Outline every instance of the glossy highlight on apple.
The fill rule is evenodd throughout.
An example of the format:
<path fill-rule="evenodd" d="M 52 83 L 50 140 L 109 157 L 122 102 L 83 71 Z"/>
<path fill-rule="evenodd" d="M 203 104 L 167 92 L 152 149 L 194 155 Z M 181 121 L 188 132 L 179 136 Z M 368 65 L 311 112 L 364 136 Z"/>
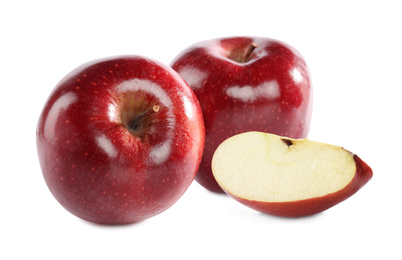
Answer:
<path fill-rule="evenodd" d="M 352 196 L 372 178 L 374 172 L 360 157 L 339 146 L 307 140 L 312 115 L 313 99 L 312 81 L 306 62 L 296 49 L 284 42 L 264 37 L 226 37 L 199 42 L 185 49 L 173 59 L 170 67 L 147 57 L 135 55 L 108 57 L 88 62 L 71 71 L 58 83 L 50 94 L 39 117 L 36 133 L 37 150 L 43 177 L 52 195 L 67 211 L 84 220 L 101 224 L 127 224 L 142 221 L 164 212 L 180 199 L 195 180 L 208 191 L 225 194 L 249 208 L 263 213 L 285 217 L 304 217 L 324 211 Z"/>

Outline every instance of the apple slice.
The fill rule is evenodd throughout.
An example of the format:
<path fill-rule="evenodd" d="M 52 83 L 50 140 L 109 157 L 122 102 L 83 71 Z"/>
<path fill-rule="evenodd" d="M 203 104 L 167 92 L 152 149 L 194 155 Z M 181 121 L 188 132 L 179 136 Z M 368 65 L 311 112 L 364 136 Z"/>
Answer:
<path fill-rule="evenodd" d="M 321 212 L 348 198 L 356 192 L 371 179 L 373 174 L 371 168 L 356 155 L 338 146 L 316 142 L 305 139 L 292 139 L 262 132 L 248 132 L 226 139 L 215 151 L 212 161 L 212 170 L 215 178 L 223 190 L 230 196 L 241 203 L 260 212 L 274 215 L 290 217 L 303 217 Z"/>

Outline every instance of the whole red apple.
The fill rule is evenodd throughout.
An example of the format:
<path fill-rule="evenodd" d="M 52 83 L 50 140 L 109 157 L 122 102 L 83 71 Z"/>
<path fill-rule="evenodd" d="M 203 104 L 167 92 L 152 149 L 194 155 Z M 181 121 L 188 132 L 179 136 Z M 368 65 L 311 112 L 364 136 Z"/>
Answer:
<path fill-rule="evenodd" d="M 294 138 L 304 138 L 308 135 L 312 111 L 312 90 L 310 76 L 306 63 L 300 54 L 292 47 L 282 42 L 268 38 L 248 37 L 234 37 L 228 38 L 216 39 L 198 43 L 185 50 L 175 58 L 171 65 L 192 88 L 200 102 L 204 118 L 206 134 L 205 149 L 196 179 L 203 187 L 216 192 L 223 192 L 212 175 L 211 166 L 211 160 L 214 153 L 219 144 L 229 137 L 247 131 L 261 131 Z"/>
<path fill-rule="evenodd" d="M 199 102 L 190 88 L 173 69 L 156 61 L 141 56 L 121 56 L 89 62 L 75 69 L 59 82 L 48 99 L 40 116 L 37 128 L 37 146 L 40 163 L 44 178 L 51 192 L 61 205 L 73 214 L 87 221 L 105 224 L 118 224 L 138 222 L 158 214 L 172 206 L 188 188 L 195 176 L 201 159 L 205 137 L 203 120 Z"/>

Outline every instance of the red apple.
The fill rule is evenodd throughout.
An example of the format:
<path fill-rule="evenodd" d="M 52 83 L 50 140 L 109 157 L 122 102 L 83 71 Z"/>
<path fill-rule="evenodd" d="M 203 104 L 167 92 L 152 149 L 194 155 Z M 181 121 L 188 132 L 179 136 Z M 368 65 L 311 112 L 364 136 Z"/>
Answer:
<path fill-rule="evenodd" d="M 220 186 L 234 199 L 251 208 L 264 213 L 288 217 L 303 217 L 321 212 L 343 201 L 353 195 L 371 179 L 373 175 L 371 168 L 356 155 L 338 146 L 302 139 L 297 140 L 261 132 L 247 132 L 228 138 L 218 147 L 213 157 L 212 164 L 213 173 Z"/>
<path fill-rule="evenodd" d="M 268 38 L 248 37 L 235 37 L 212 40 L 198 43 L 185 50 L 172 61 L 171 66 L 177 71 L 193 90 L 200 102 L 205 122 L 206 134 L 205 150 L 196 179 L 200 184 L 211 191 L 222 192 L 211 173 L 211 161 L 213 153 L 221 142 L 233 135 L 248 131 L 262 131 L 295 138 L 304 138 L 308 135 L 312 111 L 312 93 L 311 82 L 307 66 L 301 55 L 292 47 L 282 42 Z"/>
<path fill-rule="evenodd" d="M 44 178 L 51 192 L 61 205 L 73 214 L 87 221 L 105 224 L 118 224 L 137 222 L 159 214 L 174 204 L 187 189 L 195 177 L 203 151 L 205 134 L 202 114 L 199 103 L 191 89 L 173 69 L 156 61 L 144 57 L 134 56 L 121 56 L 89 62 L 75 69 L 59 82 L 48 99 L 40 116 L 37 128 L 37 147 L 40 163 Z"/>

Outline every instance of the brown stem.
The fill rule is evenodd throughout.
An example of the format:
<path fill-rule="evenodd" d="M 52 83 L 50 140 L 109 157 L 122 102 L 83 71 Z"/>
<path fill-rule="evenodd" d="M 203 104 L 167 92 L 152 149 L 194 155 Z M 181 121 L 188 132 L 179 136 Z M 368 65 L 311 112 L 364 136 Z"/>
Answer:
<path fill-rule="evenodd" d="M 130 122 L 128 126 L 131 131 L 135 131 L 138 127 L 140 122 L 145 118 L 148 117 L 153 114 L 158 112 L 160 108 L 158 105 L 154 105 L 153 107 L 147 110 L 139 115 L 133 120 Z"/>

